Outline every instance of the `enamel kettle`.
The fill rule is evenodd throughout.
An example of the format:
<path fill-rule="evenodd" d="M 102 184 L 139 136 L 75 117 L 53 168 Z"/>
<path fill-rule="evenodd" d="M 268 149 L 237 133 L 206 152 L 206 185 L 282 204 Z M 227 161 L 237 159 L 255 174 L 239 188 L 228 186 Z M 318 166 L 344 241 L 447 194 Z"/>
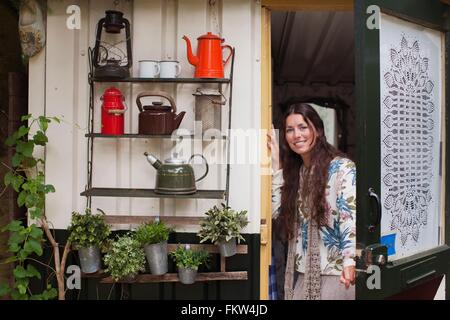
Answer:
<path fill-rule="evenodd" d="M 139 94 L 136 99 L 137 106 L 139 110 L 138 129 L 139 134 L 152 135 L 170 135 L 174 130 L 178 129 L 183 118 L 186 112 L 184 110 L 176 115 L 176 105 L 174 99 L 164 92 L 160 91 L 150 92 L 143 92 Z M 150 96 L 155 96 L 165 98 L 170 102 L 170 106 L 164 106 L 162 102 L 152 102 L 152 105 L 147 105 L 143 106 L 141 100 L 144 97 L 148 97 Z"/>
<path fill-rule="evenodd" d="M 206 159 L 203 155 L 197 154 L 192 155 L 188 161 L 178 158 L 176 154 L 172 158 L 166 159 L 163 163 L 153 155 L 146 152 L 144 154 L 147 160 L 157 171 L 155 187 L 155 193 L 164 194 L 175 194 L 179 195 L 192 194 L 196 192 L 196 183 L 206 177 L 209 171 L 209 167 Z M 195 156 L 198 156 L 202 158 L 205 164 L 205 173 L 199 178 L 195 180 L 194 170 L 190 163 Z"/>

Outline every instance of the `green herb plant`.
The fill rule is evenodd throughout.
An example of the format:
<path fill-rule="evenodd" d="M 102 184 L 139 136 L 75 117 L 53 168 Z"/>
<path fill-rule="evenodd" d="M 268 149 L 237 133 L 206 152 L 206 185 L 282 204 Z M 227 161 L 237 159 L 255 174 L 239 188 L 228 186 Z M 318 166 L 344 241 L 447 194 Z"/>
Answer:
<path fill-rule="evenodd" d="M 208 266 L 209 262 L 209 252 L 202 250 L 194 250 L 187 246 L 179 245 L 175 251 L 169 253 L 169 256 L 173 259 L 176 264 L 178 268 L 196 269 L 202 264 Z"/>
<path fill-rule="evenodd" d="M 155 244 L 166 241 L 168 240 L 170 232 L 172 232 L 172 230 L 166 226 L 162 221 L 156 221 L 152 223 L 144 223 L 139 226 L 135 231 L 134 238 L 143 246 L 151 244 Z"/>
<path fill-rule="evenodd" d="M 200 229 L 197 235 L 201 238 L 200 243 L 206 242 L 208 240 L 215 244 L 217 244 L 222 241 L 228 241 L 235 237 L 239 244 L 240 240 L 245 241 L 241 234 L 242 229 L 247 226 L 249 222 L 246 217 L 248 211 L 240 211 L 238 212 L 233 210 L 228 206 L 221 204 L 221 208 L 215 206 L 205 213 L 206 217 L 200 221 Z"/>
<path fill-rule="evenodd" d="M 109 225 L 105 222 L 103 213 L 99 214 L 92 214 L 90 209 L 86 208 L 84 215 L 77 212 L 72 213 L 71 223 L 68 228 L 69 236 L 69 241 L 71 242 L 74 249 L 85 248 L 92 246 L 97 246 L 104 249 L 106 239 L 107 239 L 111 232 Z"/>
<path fill-rule="evenodd" d="M 114 280 L 118 281 L 128 277 L 135 277 L 140 271 L 144 271 L 146 260 L 144 252 L 141 245 L 134 237 L 131 233 L 127 234 L 122 236 L 113 241 L 110 248 L 104 257 L 104 261 L 107 268 L 105 271 L 109 273 Z"/>

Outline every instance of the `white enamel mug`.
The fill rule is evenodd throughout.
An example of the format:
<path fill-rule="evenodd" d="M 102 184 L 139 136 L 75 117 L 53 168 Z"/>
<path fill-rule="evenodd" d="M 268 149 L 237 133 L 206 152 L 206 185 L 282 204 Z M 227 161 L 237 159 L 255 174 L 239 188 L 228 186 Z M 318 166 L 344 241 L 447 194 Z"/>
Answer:
<path fill-rule="evenodd" d="M 144 78 L 157 78 L 160 73 L 161 70 L 159 61 L 153 60 L 140 60 L 139 63 L 139 77 Z"/>
<path fill-rule="evenodd" d="M 164 61 L 160 61 L 160 71 L 161 69 L 160 76 L 162 78 L 176 78 L 180 75 L 181 71 L 181 67 L 179 62 L 178 61 L 170 60 L 162 60 Z"/>

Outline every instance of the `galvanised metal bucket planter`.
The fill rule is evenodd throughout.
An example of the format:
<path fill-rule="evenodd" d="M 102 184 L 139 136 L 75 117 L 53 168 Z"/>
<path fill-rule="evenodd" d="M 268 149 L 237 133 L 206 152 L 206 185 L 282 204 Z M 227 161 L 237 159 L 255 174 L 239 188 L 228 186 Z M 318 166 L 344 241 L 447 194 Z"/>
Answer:
<path fill-rule="evenodd" d="M 83 248 L 79 248 L 78 251 L 81 267 L 82 272 L 87 273 L 94 273 L 98 271 L 101 267 L 101 257 L 100 250 L 98 246 L 91 246 L 89 247 Z"/>
<path fill-rule="evenodd" d="M 221 241 L 218 243 L 221 256 L 225 257 L 229 257 L 235 255 L 237 251 L 236 240 L 237 239 L 233 237 L 228 241 Z"/>
<path fill-rule="evenodd" d="M 197 272 L 197 268 L 193 269 L 191 268 L 187 268 L 179 267 L 178 270 L 178 276 L 181 283 L 186 284 L 190 284 L 194 283 L 196 278 Z"/>
<path fill-rule="evenodd" d="M 167 241 L 166 241 L 155 244 L 145 245 L 144 249 L 150 269 L 150 272 L 155 275 L 160 275 L 164 274 L 168 272 L 168 262 L 167 255 L 168 257 L 167 248 Z"/>

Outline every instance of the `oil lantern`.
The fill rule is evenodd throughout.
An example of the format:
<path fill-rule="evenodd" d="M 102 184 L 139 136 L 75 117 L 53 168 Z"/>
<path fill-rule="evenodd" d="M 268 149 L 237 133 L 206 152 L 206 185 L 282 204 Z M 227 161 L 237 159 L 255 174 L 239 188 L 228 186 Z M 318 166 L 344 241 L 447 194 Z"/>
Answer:
<path fill-rule="evenodd" d="M 96 42 L 93 53 L 94 77 L 99 78 L 107 78 L 120 79 L 130 77 L 130 68 L 132 63 L 130 24 L 126 18 L 123 18 L 123 13 L 119 11 L 107 10 L 104 18 L 100 19 L 97 25 L 96 38 Z M 123 28 L 125 28 L 126 53 L 117 46 L 124 41 L 118 41 L 118 39 L 114 39 L 112 44 L 101 40 L 103 28 L 107 34 L 120 34 Z M 108 36 L 108 39 L 116 38 L 119 36 L 115 35 L 113 36 Z"/>

